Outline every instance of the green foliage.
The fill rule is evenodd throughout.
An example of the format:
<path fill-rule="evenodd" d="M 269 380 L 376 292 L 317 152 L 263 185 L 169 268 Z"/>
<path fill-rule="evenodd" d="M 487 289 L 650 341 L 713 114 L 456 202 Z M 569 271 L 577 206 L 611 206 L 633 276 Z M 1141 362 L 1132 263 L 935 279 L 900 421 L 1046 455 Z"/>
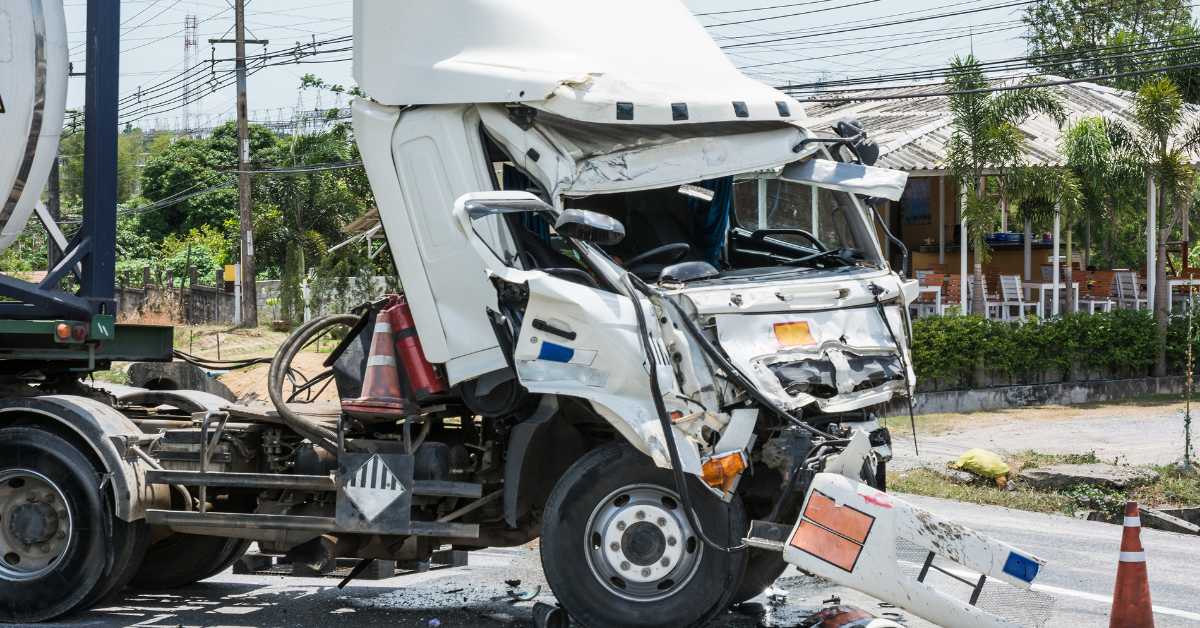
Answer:
<path fill-rule="evenodd" d="M 1022 16 L 1026 26 L 1027 52 L 1033 64 L 1047 74 L 1075 78 L 1121 74 L 1153 67 L 1167 67 L 1196 62 L 1200 57 L 1193 44 L 1198 33 L 1191 14 L 1191 5 L 1185 0 L 1140 0 L 1136 2 L 1109 2 L 1105 0 L 1040 0 L 1029 5 Z M 1188 102 L 1200 102 L 1200 83 L 1193 68 L 1167 71 L 1166 75 L 1183 87 Z M 1101 81 L 1107 85 L 1135 91 L 1145 76 L 1126 76 Z M 1096 48 L 1107 48 L 1098 53 Z"/>
<path fill-rule="evenodd" d="M 995 172 L 1003 175 L 1021 164 L 1025 136 L 1018 126 L 1028 117 L 1041 113 L 1061 121 L 1065 115 L 1058 95 L 1047 88 L 1025 84 L 1022 89 L 994 92 L 987 91 L 989 85 L 980 63 L 972 54 L 965 58 L 955 57 L 945 84 L 950 91 L 951 135 L 947 143 L 946 161 L 950 171 L 958 178 L 968 200 L 963 207 L 963 217 L 969 233 L 969 240 L 976 252 L 973 273 L 975 286 L 982 286 L 982 265 L 987 254 L 985 236 L 996 229 L 1000 204 L 998 181 L 987 182 Z M 983 307 L 983 290 L 979 289 L 974 296 L 973 311 L 980 312 Z"/>
<path fill-rule="evenodd" d="M 1094 510 L 1102 512 L 1111 517 L 1115 517 L 1122 514 L 1127 498 L 1125 494 L 1117 490 L 1100 486 L 1081 484 L 1062 490 L 1061 494 L 1071 500 L 1076 508 L 1082 510 Z"/>
<path fill-rule="evenodd" d="M 305 304 L 302 285 L 305 267 L 303 251 L 299 242 L 290 242 L 287 247 L 279 292 L 279 302 L 280 308 L 279 319 L 291 324 L 295 324 L 304 320 Z"/>
<path fill-rule="evenodd" d="M 1003 383 L 1033 383 L 1046 380 L 1071 379 L 1074 373 L 1086 377 L 1089 372 L 1122 377 L 1146 375 L 1154 360 L 1155 322 L 1146 311 L 1116 310 L 1110 313 L 1072 314 L 1041 323 L 1030 321 L 1024 325 L 974 316 L 923 317 L 913 321 L 913 363 L 920 387 L 949 389 L 985 386 L 990 382 L 978 379 L 984 376 Z M 1182 349 L 1174 349 L 1173 371 L 1182 372 Z M 1186 326 L 1181 333 L 1176 322 L 1172 328 L 1176 334 L 1186 335 Z M 1173 347 L 1182 343 L 1171 341 Z"/>
<path fill-rule="evenodd" d="M 228 240 L 223 232 L 211 226 L 204 225 L 183 235 L 169 234 L 160 245 L 161 257 L 149 266 L 159 268 L 170 271 L 178 282 L 182 282 L 187 278 L 189 266 L 196 268 L 199 278 L 207 282 L 213 275 L 215 270 L 223 267 L 230 259 L 227 253 L 230 247 Z"/>

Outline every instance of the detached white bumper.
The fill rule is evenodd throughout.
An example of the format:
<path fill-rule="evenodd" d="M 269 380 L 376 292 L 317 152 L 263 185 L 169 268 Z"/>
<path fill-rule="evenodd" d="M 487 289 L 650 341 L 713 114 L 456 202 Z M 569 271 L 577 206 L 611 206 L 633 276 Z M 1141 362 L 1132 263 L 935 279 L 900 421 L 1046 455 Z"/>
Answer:
<path fill-rule="evenodd" d="M 782 551 L 786 561 L 802 570 L 897 605 L 930 622 L 949 627 L 1011 627 L 1019 624 L 989 612 L 972 603 L 984 586 L 1003 587 L 993 579 L 1027 591 L 1045 562 L 1041 559 L 910 504 L 894 496 L 836 474 L 822 472 L 815 477 L 804 504 L 802 517 L 784 538 L 764 538 L 756 525 L 748 544 Z M 968 584 L 965 599 L 954 598 L 931 585 L 931 569 Z M 903 561 L 898 552 L 900 546 L 918 547 L 926 551 L 925 564 Z M 1003 613 L 1011 618 L 1025 613 Z M 958 563 L 952 570 L 947 562 Z"/>

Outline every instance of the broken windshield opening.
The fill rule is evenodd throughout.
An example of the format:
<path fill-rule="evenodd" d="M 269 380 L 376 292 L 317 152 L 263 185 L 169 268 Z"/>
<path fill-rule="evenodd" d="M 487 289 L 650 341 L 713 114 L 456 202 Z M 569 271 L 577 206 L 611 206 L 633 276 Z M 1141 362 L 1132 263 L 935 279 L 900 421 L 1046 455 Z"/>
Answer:
<path fill-rule="evenodd" d="M 783 180 L 769 172 L 759 177 L 739 179 L 734 186 L 733 241 L 736 246 L 733 256 L 743 258 L 742 265 L 817 265 L 821 262 L 876 265 L 880 263 L 876 241 L 859 201 L 849 193 Z"/>

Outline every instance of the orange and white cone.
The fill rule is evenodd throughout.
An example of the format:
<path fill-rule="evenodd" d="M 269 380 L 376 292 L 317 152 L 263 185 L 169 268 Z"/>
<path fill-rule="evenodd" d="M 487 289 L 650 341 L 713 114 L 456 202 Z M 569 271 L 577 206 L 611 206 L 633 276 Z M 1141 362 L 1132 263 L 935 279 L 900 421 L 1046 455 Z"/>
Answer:
<path fill-rule="evenodd" d="M 406 413 L 411 405 L 403 396 L 397 362 L 395 354 L 392 329 L 386 317 L 377 316 L 364 375 L 360 398 L 342 400 L 341 404 L 344 411 L 351 414 L 384 417 L 400 416 Z"/>
<path fill-rule="evenodd" d="M 1140 540 L 1141 525 L 1138 503 L 1130 501 L 1125 506 L 1124 526 L 1110 619 L 1110 628 L 1153 628 L 1154 624 L 1145 553 Z"/>

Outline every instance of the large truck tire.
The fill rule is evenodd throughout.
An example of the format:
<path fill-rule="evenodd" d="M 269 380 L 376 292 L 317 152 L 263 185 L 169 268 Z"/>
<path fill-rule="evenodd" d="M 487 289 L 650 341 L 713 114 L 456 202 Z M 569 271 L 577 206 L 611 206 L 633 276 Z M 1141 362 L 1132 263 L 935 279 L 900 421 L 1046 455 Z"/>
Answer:
<path fill-rule="evenodd" d="M 137 590 L 162 591 L 177 589 L 213 577 L 228 568 L 245 553 L 251 542 L 247 540 L 176 533 L 150 546 L 142 566 L 129 584 Z"/>
<path fill-rule="evenodd" d="M 624 443 L 605 446 L 588 453 L 563 474 L 549 498 L 543 521 L 541 556 L 546 577 L 557 598 L 580 624 L 594 628 L 617 626 L 644 628 L 679 628 L 704 625 L 726 610 L 746 567 L 746 552 L 722 552 L 706 546 L 689 523 L 675 488 L 672 473 L 655 466 L 646 456 Z M 739 498 L 725 505 L 696 481 L 689 487 L 699 523 L 710 540 L 726 546 L 739 546 L 749 523 Z"/>
<path fill-rule="evenodd" d="M 86 608 L 119 590 L 139 563 L 145 547 L 146 529 L 141 522 L 126 523 L 115 517 L 112 504 L 103 491 L 104 477 L 74 445 L 58 436 L 36 428 L 16 427 L 0 429 L 0 622 L 24 624 L 50 620 Z"/>

